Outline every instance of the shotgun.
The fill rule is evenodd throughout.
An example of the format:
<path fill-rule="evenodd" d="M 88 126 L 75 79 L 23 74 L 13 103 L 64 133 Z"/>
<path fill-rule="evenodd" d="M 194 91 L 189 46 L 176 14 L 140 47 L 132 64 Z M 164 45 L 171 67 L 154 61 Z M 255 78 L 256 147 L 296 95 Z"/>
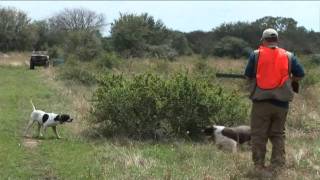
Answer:
<path fill-rule="evenodd" d="M 246 76 L 241 74 L 236 74 L 222 73 L 216 73 L 216 77 L 219 78 L 233 78 L 246 79 Z"/>
<path fill-rule="evenodd" d="M 216 77 L 219 78 L 233 78 L 242 79 L 246 79 L 248 78 L 244 75 L 240 74 L 236 74 L 222 73 L 216 73 Z M 291 85 L 293 90 L 295 93 L 299 93 L 299 86 L 300 86 L 298 82 L 296 81 L 292 81 Z"/>

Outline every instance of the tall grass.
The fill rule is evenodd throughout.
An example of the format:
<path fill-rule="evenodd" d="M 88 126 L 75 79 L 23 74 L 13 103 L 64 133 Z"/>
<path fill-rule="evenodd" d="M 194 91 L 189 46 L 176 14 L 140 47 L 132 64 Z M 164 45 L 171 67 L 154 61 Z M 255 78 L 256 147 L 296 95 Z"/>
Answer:
<path fill-rule="evenodd" d="M 0 67 L 0 78 L 2 83 L 0 87 L 1 112 L 0 141 L 0 176 L 5 179 L 138 179 L 217 179 L 221 180 L 238 179 L 256 179 L 248 174 L 252 167 L 250 152 L 244 148 L 236 154 L 231 155 L 218 150 L 212 143 L 198 143 L 182 140 L 165 143 L 157 143 L 145 141 L 134 141 L 130 139 L 117 139 L 89 138 L 80 131 L 73 131 L 71 127 L 62 128 L 63 140 L 56 140 L 50 139 L 53 134 L 49 133 L 49 139 L 41 140 L 39 145 L 31 150 L 19 145 L 23 140 L 20 136 L 22 129 L 21 125 L 29 114 L 29 97 L 32 97 L 38 106 L 46 110 L 58 111 L 65 111 L 69 110 L 82 117 L 75 120 L 88 120 L 86 116 L 90 105 L 89 99 L 93 90 L 91 86 L 84 86 L 79 83 L 59 83 L 59 79 L 52 78 L 57 73 L 55 69 L 29 71 L 25 68 L 9 67 Z M 296 96 L 294 102 L 291 103 L 292 110 L 289 114 L 287 126 L 287 139 L 286 143 L 288 168 L 276 179 L 282 180 L 301 179 L 310 180 L 319 179 L 319 161 L 320 157 L 319 148 L 319 124 L 312 124 L 319 121 L 316 114 L 319 114 L 319 84 L 315 83 L 306 89 L 302 87 L 302 93 Z M 163 61 L 157 65 L 158 61 L 141 60 L 124 62 L 117 67 L 113 67 L 109 72 L 130 76 L 148 71 L 156 71 L 160 75 L 163 71 L 163 76 L 188 69 L 190 74 L 197 73 L 195 63 L 202 61 L 196 57 L 182 58 L 172 62 Z M 208 58 L 205 63 L 211 68 L 231 72 L 241 72 L 247 61 L 226 61 L 212 58 Z M 224 80 L 216 80 L 212 81 L 218 81 L 224 88 L 232 88 L 237 87 L 237 91 L 241 91 L 242 81 Z M 89 66 L 90 71 L 96 69 Z M 266 158 L 270 157 L 269 151 Z M 251 101 L 243 99 L 249 103 Z M 89 131 L 93 130 L 89 127 Z"/>

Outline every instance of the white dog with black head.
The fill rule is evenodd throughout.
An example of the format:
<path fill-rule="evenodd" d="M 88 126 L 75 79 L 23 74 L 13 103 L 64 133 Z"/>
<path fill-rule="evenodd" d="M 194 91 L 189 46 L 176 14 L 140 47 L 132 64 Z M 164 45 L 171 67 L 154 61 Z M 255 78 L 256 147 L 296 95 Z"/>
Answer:
<path fill-rule="evenodd" d="M 31 100 L 31 102 L 33 109 L 32 113 L 31 114 L 31 118 L 25 130 L 24 135 L 26 137 L 29 130 L 32 127 L 33 123 L 37 122 L 38 127 L 37 130 L 37 136 L 43 136 L 41 132 L 41 127 L 43 127 L 43 130 L 45 134 L 48 127 L 52 127 L 53 131 L 57 138 L 61 138 L 57 131 L 56 126 L 68 122 L 72 122 L 73 120 L 68 114 L 64 114 L 48 113 L 41 110 L 37 110 Z"/>
<path fill-rule="evenodd" d="M 248 142 L 250 142 L 251 138 L 251 130 L 249 126 L 242 125 L 242 126 L 233 127 L 229 127 L 213 125 L 214 126 L 209 126 L 202 130 L 202 131 L 205 135 L 214 139 L 215 143 L 218 147 L 220 149 L 225 150 L 229 152 L 233 152 L 233 153 L 237 152 L 237 146 L 238 144 L 242 144 Z"/>

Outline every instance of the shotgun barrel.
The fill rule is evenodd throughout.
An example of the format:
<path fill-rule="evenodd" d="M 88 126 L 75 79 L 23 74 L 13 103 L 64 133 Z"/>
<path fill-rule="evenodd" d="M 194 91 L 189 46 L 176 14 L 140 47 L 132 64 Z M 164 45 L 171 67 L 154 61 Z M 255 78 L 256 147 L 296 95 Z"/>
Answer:
<path fill-rule="evenodd" d="M 225 73 L 216 73 L 216 77 L 219 78 L 233 78 L 242 79 L 246 79 L 246 76 L 241 74 L 237 74 Z M 291 84 L 292 88 L 295 93 L 299 93 L 299 91 L 300 87 L 298 82 L 294 81 L 292 81 Z"/>
<path fill-rule="evenodd" d="M 216 73 L 216 77 L 219 78 L 233 78 L 246 79 L 246 76 L 241 74 L 236 74 L 222 73 Z"/>

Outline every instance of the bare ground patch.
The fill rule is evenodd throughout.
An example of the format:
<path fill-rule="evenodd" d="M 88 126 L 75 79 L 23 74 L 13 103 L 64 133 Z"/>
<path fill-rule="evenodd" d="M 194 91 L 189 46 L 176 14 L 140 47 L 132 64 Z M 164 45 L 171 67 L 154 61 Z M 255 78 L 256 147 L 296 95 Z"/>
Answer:
<path fill-rule="evenodd" d="M 40 140 L 27 137 L 23 139 L 22 144 L 24 147 L 31 149 L 35 148 L 39 145 L 40 141 Z"/>

